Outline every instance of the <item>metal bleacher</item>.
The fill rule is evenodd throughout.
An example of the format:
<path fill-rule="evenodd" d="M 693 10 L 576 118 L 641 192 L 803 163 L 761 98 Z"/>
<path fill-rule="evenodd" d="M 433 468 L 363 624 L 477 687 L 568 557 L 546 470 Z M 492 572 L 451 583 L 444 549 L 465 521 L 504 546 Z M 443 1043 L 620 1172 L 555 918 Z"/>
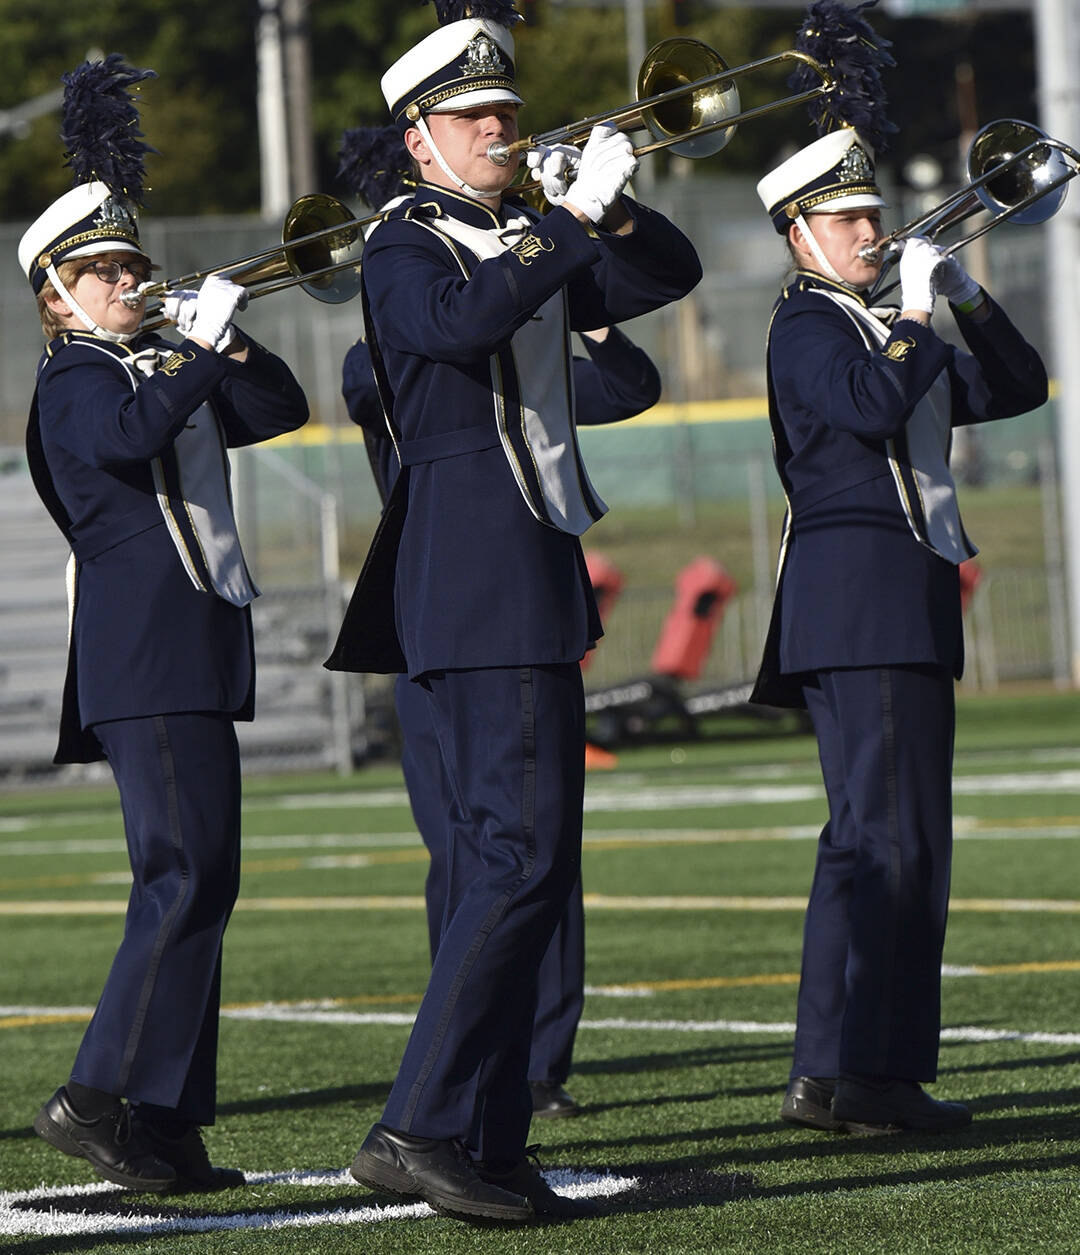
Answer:
<path fill-rule="evenodd" d="M 0 773 L 32 774 L 49 767 L 54 751 L 67 649 L 67 614 L 64 575 L 68 552 L 66 543 L 41 504 L 25 469 L 6 467 L 0 473 L 0 537 L 3 541 L 0 565 Z"/>

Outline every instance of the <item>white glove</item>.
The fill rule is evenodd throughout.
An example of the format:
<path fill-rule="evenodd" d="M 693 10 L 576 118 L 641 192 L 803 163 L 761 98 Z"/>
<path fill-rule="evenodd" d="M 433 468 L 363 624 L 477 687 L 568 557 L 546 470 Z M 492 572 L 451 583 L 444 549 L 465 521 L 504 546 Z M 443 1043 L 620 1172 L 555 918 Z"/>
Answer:
<path fill-rule="evenodd" d="M 618 197 L 638 166 L 630 140 L 610 124 L 600 124 L 595 126 L 583 150 L 577 176 L 563 198 L 563 204 L 575 207 L 594 223 L 599 223 Z"/>
<path fill-rule="evenodd" d="M 905 241 L 899 264 L 902 310 L 921 310 L 929 315 L 933 313 L 935 294 L 934 278 L 945 262 L 941 249 L 923 237 L 912 236 Z"/>
<path fill-rule="evenodd" d="M 179 289 L 166 293 L 163 299 L 164 312 L 169 321 L 174 323 L 182 335 L 188 337 L 195 319 L 198 292 L 190 289 Z"/>
<path fill-rule="evenodd" d="M 580 149 L 571 145 L 557 144 L 552 146 L 541 145 L 529 150 L 526 158 L 528 167 L 537 174 L 547 201 L 555 207 L 561 204 L 580 165 L 582 154 Z"/>
<path fill-rule="evenodd" d="M 189 337 L 204 341 L 220 352 L 231 342 L 233 335 L 231 320 L 236 312 L 246 307 L 247 295 L 245 289 L 214 273 L 207 276 L 197 294 L 195 316 L 188 333 Z"/>
<path fill-rule="evenodd" d="M 947 298 L 952 304 L 957 306 L 974 301 L 981 295 L 981 287 L 964 269 L 954 256 L 949 255 L 942 268 L 935 277 L 935 288 L 937 293 Z"/>

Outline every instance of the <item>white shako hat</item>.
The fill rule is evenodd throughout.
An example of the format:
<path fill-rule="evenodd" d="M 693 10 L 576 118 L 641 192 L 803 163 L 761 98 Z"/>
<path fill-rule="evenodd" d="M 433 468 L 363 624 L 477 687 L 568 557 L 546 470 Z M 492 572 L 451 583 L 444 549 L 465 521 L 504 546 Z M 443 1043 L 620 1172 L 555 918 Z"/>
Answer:
<path fill-rule="evenodd" d="M 490 19 L 466 18 L 440 27 L 404 54 L 386 71 L 381 80 L 381 88 L 395 123 L 403 133 L 424 113 L 465 109 L 478 105 L 505 102 L 519 105 L 523 103 L 515 87 L 514 42 L 508 27 Z"/>
<path fill-rule="evenodd" d="M 34 221 L 21 238 L 18 248 L 18 260 L 35 293 L 39 293 L 45 282 L 48 268 L 70 259 L 104 253 L 121 252 L 142 253 L 138 232 L 136 208 L 130 200 L 116 195 L 102 182 L 94 181 L 76 186 L 57 199 Z"/>
<path fill-rule="evenodd" d="M 844 127 L 829 132 L 800 150 L 762 178 L 757 185 L 757 192 L 779 233 L 785 234 L 793 221 L 805 214 L 887 206 L 875 181 L 874 152 L 853 128 Z"/>

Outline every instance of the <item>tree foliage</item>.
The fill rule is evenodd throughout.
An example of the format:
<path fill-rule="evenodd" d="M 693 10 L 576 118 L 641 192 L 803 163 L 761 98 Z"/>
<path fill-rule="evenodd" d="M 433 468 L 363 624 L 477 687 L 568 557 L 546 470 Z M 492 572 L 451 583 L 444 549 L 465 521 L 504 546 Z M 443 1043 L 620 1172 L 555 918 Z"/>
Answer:
<path fill-rule="evenodd" d="M 66 0 L 0 0 L 0 109 L 9 109 L 48 92 L 92 49 L 121 52 L 133 66 L 154 68 L 160 77 L 145 86 L 140 107 L 146 140 L 158 151 L 147 160 L 147 210 L 170 215 L 254 211 L 259 203 L 256 43 L 259 0 L 223 4 L 218 0 L 100 0 L 78 5 Z M 891 118 L 902 128 L 889 157 L 898 168 L 914 152 L 930 152 L 948 167 L 955 159 L 961 127 L 957 66 L 969 62 L 974 72 L 973 98 L 979 122 L 1006 115 L 1036 119 L 1031 24 L 1027 14 L 1011 13 L 950 21 L 873 19 L 876 29 L 893 41 L 898 67 L 887 76 Z M 312 111 L 320 190 L 333 191 L 340 137 L 346 128 L 388 120 L 378 82 L 387 65 L 436 24 L 433 6 L 401 0 L 309 0 Z M 600 9 L 533 0 L 540 22 L 516 28 L 519 80 L 528 103 L 521 120 L 524 131 L 548 129 L 631 100 L 622 4 Z M 691 23 L 675 31 L 671 0 L 648 10 L 649 40 L 677 34 L 700 38 L 717 49 L 729 64 L 740 64 L 791 46 L 803 9 L 690 7 Z M 7 220 L 29 219 L 69 186 L 54 112 L 33 121 L 24 136 L 0 135 L 0 213 Z M 757 173 L 812 136 L 804 109 L 797 106 L 745 125 L 723 152 L 694 165 L 703 171 Z M 782 70 L 739 80 L 744 107 L 765 103 L 787 93 Z"/>

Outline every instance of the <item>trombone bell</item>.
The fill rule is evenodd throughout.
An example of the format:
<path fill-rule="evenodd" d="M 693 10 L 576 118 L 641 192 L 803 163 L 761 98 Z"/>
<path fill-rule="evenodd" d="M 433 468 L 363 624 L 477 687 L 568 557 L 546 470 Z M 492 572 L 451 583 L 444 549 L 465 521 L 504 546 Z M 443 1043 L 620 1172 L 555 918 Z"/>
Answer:
<path fill-rule="evenodd" d="M 360 287 L 359 265 L 364 243 L 363 233 L 356 225 L 356 219 L 338 198 L 314 192 L 299 198 L 291 206 L 282 229 L 283 255 L 287 271 L 300 280 L 300 285 L 308 294 L 325 303 L 343 303 L 355 297 Z M 341 227 L 312 241 L 290 247 L 290 242 L 333 227 Z M 355 267 L 322 274 L 350 261 L 356 261 Z"/>
<path fill-rule="evenodd" d="M 364 238 L 347 206 L 335 197 L 318 192 L 299 197 L 289 209 L 282 228 L 282 246 L 255 258 L 249 266 L 240 262 L 223 270 L 227 277 L 255 295 L 264 290 L 271 292 L 289 286 L 299 286 L 310 295 L 326 303 L 341 303 L 349 300 L 359 292 L 359 267 Z M 334 273 L 322 273 L 340 265 L 345 268 Z M 356 268 L 347 268 L 347 263 L 354 260 Z M 317 234 L 318 239 L 302 239 Z"/>
<path fill-rule="evenodd" d="M 1011 119 L 1001 119 L 982 126 L 970 144 L 966 160 L 968 184 L 942 201 L 940 205 L 901 227 L 877 243 L 859 250 L 859 257 L 872 264 L 895 259 L 908 237 L 923 234 L 934 242 L 941 232 L 985 209 L 993 215 L 987 222 L 943 250 L 947 257 L 1004 221 L 1030 225 L 1045 222 L 1058 212 L 1066 196 L 1068 182 L 1080 172 L 1080 153 L 1030 123 Z"/>
<path fill-rule="evenodd" d="M 198 283 L 211 274 L 218 274 L 248 289 L 249 300 L 297 286 L 325 303 L 342 303 L 353 298 L 360 290 L 360 267 L 364 241 L 363 229 L 381 219 L 378 213 L 362 219 L 356 218 L 342 201 L 330 195 L 315 193 L 300 197 L 290 208 L 282 228 L 282 245 L 219 266 L 134 290 L 119 298 L 131 309 L 147 297 L 161 297 L 162 304 L 147 310 L 142 326 L 143 331 L 156 330 L 172 321 L 164 312 L 164 299 L 172 292 Z"/>
<path fill-rule="evenodd" d="M 725 147 L 735 133 L 735 126 L 715 130 L 703 135 L 695 134 L 703 127 L 712 126 L 740 112 L 740 96 L 733 80 L 715 80 L 729 66 L 710 45 L 694 39 L 675 37 L 660 42 L 652 48 L 640 66 L 637 81 L 637 100 L 643 101 L 681 87 L 690 87 L 699 80 L 708 80 L 705 85 L 658 104 L 641 108 L 641 119 L 655 140 L 665 140 L 681 135 L 687 138 L 667 145 L 673 154 L 696 159 L 712 155 Z"/>
<path fill-rule="evenodd" d="M 1017 224 L 1040 224 L 1055 215 L 1066 197 L 1069 167 L 1060 151 L 1048 145 L 1044 148 L 1034 148 L 1023 157 L 1017 155 L 1048 135 L 1034 124 L 1014 119 L 1000 119 L 981 128 L 972 141 L 967 158 L 968 179 L 973 182 L 1004 164 L 1003 172 L 974 190 L 985 208 L 994 214 L 1012 210 L 1009 220 Z"/>

